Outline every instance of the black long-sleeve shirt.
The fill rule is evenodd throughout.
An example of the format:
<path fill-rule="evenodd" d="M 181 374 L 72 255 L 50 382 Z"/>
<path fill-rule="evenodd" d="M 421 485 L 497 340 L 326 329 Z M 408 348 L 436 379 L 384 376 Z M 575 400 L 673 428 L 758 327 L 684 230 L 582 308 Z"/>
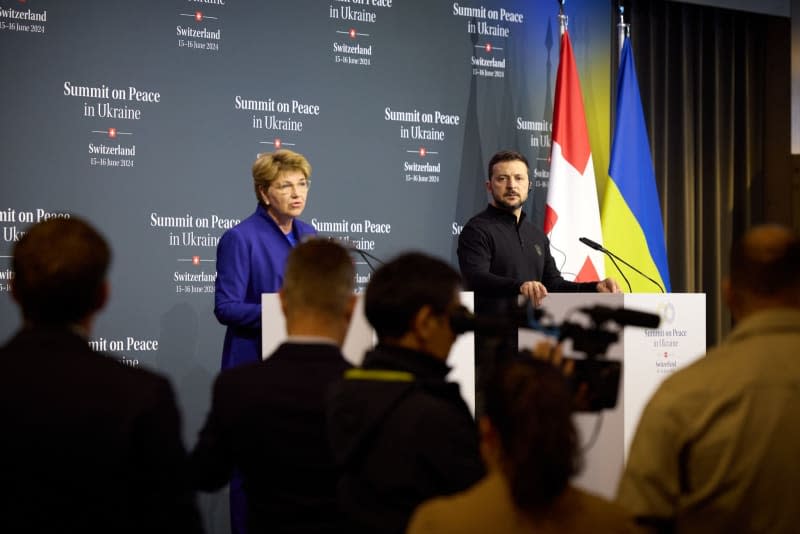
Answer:
<path fill-rule="evenodd" d="M 461 272 L 469 289 L 475 292 L 476 310 L 479 314 L 505 312 L 515 303 L 520 287 L 524 282 L 533 280 L 542 282 L 549 292 L 596 292 L 596 282 L 578 283 L 565 280 L 559 272 L 551 255 L 549 241 L 543 232 L 528 220 L 523 211 L 518 222 L 513 214 L 490 205 L 487 209 L 470 219 L 460 234 L 457 251 Z"/>

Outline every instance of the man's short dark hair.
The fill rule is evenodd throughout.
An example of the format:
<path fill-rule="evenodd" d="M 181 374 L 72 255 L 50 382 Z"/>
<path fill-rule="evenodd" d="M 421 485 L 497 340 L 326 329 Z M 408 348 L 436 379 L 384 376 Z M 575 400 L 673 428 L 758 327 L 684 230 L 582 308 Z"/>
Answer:
<path fill-rule="evenodd" d="M 300 244 L 291 251 L 287 260 L 282 290 L 285 302 L 290 309 L 310 308 L 334 316 L 344 313 L 347 307 L 349 297 L 353 296 L 355 279 L 355 267 L 348 251 L 336 242 L 319 238 L 314 238 Z"/>
<path fill-rule="evenodd" d="M 20 305 L 25 319 L 36 324 L 66 324 L 79 322 L 101 307 L 103 295 L 102 288 L 111 259 L 110 249 L 105 239 L 86 222 L 78 218 L 72 217 L 67 219 L 57 218 L 36 224 L 29 229 L 15 246 L 13 253 L 13 267 L 15 274 L 13 281 L 14 296 Z"/>
<path fill-rule="evenodd" d="M 365 298 L 365 315 L 375 330 L 379 339 L 401 337 L 410 330 L 413 318 L 421 308 L 427 305 L 436 313 L 445 313 L 453 301 L 454 293 L 460 285 L 461 279 L 457 271 L 443 261 L 421 253 L 406 253 L 385 264 L 375 271 L 367 287 Z"/>
<path fill-rule="evenodd" d="M 502 450 L 503 470 L 509 483 L 513 499 L 518 508 L 532 512 L 542 511 L 565 490 L 571 477 L 579 470 L 580 456 L 577 433 L 572 421 L 572 396 L 568 385 L 562 374 L 551 363 L 527 358 L 505 364 L 493 375 L 486 390 L 486 414 L 499 436 Z"/>
<path fill-rule="evenodd" d="M 524 163 L 526 167 L 530 167 L 527 158 L 519 152 L 507 150 L 497 152 L 493 155 L 488 165 L 487 172 L 487 179 L 491 180 L 494 165 L 501 162 L 510 161 L 520 161 Z"/>

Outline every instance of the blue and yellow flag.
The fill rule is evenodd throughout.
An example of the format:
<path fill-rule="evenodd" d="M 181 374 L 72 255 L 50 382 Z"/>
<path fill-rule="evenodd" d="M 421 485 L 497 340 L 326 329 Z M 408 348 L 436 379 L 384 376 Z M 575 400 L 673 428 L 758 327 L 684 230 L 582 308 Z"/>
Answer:
<path fill-rule="evenodd" d="M 618 78 L 615 128 L 612 145 L 609 169 L 610 179 L 606 189 L 601 212 L 601 222 L 605 247 L 627 261 L 658 282 L 670 293 L 671 287 L 659 198 L 655 182 L 655 177 L 630 40 L 626 36 L 621 54 Z M 620 264 L 631 285 L 633 292 L 660 292 L 654 283 Z M 607 260 L 606 273 L 613 277 L 616 268 Z M 621 287 L 628 288 L 619 280 Z"/>

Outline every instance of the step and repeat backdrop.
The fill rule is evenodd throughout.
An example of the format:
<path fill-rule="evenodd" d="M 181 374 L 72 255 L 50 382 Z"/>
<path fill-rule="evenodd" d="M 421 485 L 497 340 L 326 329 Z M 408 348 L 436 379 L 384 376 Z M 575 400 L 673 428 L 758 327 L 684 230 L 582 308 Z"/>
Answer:
<path fill-rule="evenodd" d="M 113 246 L 112 298 L 93 331 L 92 344 L 129 365 L 156 369 L 170 376 L 180 398 L 187 446 L 192 446 L 208 407 L 211 383 L 218 370 L 224 329 L 212 316 L 216 245 L 223 232 L 254 211 L 256 203 L 249 169 L 257 154 L 283 147 L 303 153 L 313 165 L 312 186 L 303 218 L 324 235 L 334 236 L 385 260 L 406 249 L 421 250 L 455 263 L 455 244 L 462 225 L 487 202 L 484 184 L 487 161 L 497 149 L 514 148 L 529 157 L 534 188 L 527 211 L 541 221 L 548 178 L 552 106 L 559 42 L 557 2 L 522 0 L 303 0 L 281 1 L 203 0 L 81 0 L 0 0 L 0 229 L 0 338 L 6 339 L 21 323 L 9 293 L 12 246 L 33 222 L 79 214 L 99 227 Z M 569 29 L 580 73 L 598 181 L 607 175 L 612 17 L 608 1 L 571 0 L 567 5 Z M 357 282 L 362 289 L 370 278 L 370 266 L 359 262 Z"/>

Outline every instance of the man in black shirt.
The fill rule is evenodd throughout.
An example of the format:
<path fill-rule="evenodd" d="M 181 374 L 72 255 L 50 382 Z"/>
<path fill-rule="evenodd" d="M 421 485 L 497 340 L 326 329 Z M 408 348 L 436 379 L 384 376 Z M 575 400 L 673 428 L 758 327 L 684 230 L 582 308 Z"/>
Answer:
<path fill-rule="evenodd" d="M 494 155 L 489 164 L 486 186 L 492 197 L 487 209 L 473 217 L 465 226 L 459 237 L 458 254 L 460 268 L 470 290 L 476 291 L 476 306 L 478 313 L 493 313 L 507 311 L 509 304 L 515 303 L 518 295 L 526 297 L 538 306 L 549 292 L 619 292 L 619 287 L 613 279 L 607 278 L 601 281 L 580 283 L 567 281 L 560 274 L 550 253 L 549 241 L 541 229 L 528 220 L 522 209 L 532 185 L 528 177 L 528 162 L 523 155 L 510 151 L 501 151 Z"/>
<path fill-rule="evenodd" d="M 470 219 L 460 233 L 457 251 L 461 272 L 469 289 L 475 292 L 475 310 L 478 315 L 502 316 L 509 313 L 521 295 L 538 307 L 549 292 L 620 292 L 617 283 L 611 278 L 593 282 L 573 282 L 565 280 L 556 267 L 550 252 L 550 243 L 543 231 L 528 220 L 522 209 L 532 185 L 528 177 L 528 161 L 523 155 L 512 151 L 502 151 L 495 154 L 489 162 L 486 186 L 492 198 L 487 209 Z M 476 335 L 476 355 L 478 390 L 487 377 L 486 361 L 493 362 L 497 354 L 511 354 L 516 352 L 517 340 L 516 333 L 492 339 Z"/>

